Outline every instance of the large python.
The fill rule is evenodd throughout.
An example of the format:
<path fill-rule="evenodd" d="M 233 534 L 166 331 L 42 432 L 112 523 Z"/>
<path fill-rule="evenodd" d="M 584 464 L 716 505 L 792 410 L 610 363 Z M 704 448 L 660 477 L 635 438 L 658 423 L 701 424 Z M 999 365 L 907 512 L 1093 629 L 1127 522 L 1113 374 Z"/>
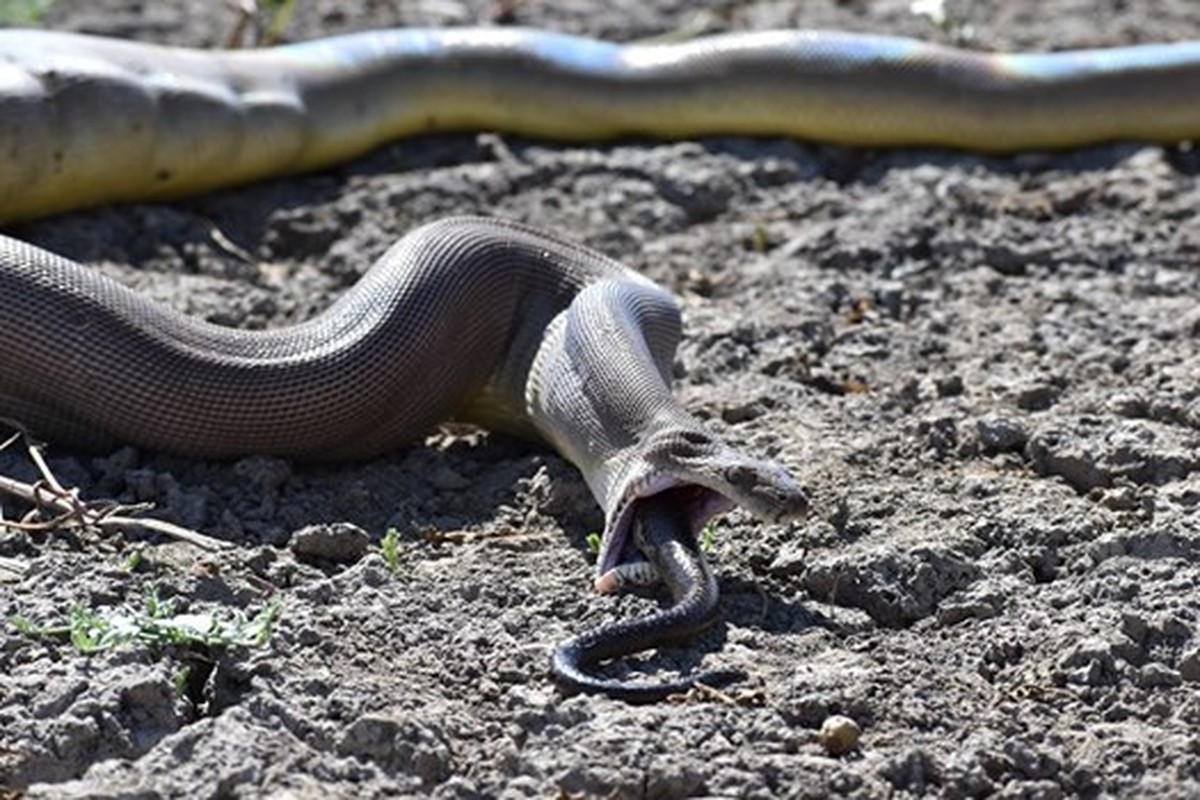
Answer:
<path fill-rule="evenodd" d="M 618 45 L 548 32 L 505 28 L 387 30 L 361 33 L 262 50 L 221 52 L 187 50 L 55 32 L 13 30 L 0 32 L 0 220 L 24 218 L 105 202 L 173 197 L 274 175 L 316 169 L 353 157 L 396 137 L 437 131 L 491 129 L 559 139 L 592 140 L 635 134 L 675 138 L 730 133 L 789 136 L 855 145 L 939 145 L 994 152 L 1072 146 L 1117 139 L 1176 141 L 1200 135 L 1200 42 L 1040 54 L 983 54 L 907 39 L 845 33 L 786 31 L 731 34 L 676 44 Z"/>
<path fill-rule="evenodd" d="M 220 457 L 256 452 L 304 458 L 361 457 L 398 447 L 449 416 L 544 438 L 580 468 L 606 515 L 597 586 L 620 584 L 635 553 L 634 518 L 647 527 L 639 542 L 664 572 L 681 608 L 642 625 L 604 628 L 557 649 L 554 672 L 570 687 L 644 699 L 688 682 L 638 688 L 589 678 L 579 667 L 703 625 L 716 595 L 700 556 L 670 545 L 664 530 L 697 527 L 733 502 L 769 519 L 791 519 L 806 510 L 804 494 L 784 469 L 721 444 L 671 397 L 668 370 L 679 333 L 678 307 L 666 293 L 602 255 L 520 225 L 485 219 L 456 219 L 426 225 L 397 243 L 359 283 L 321 316 L 292 328 L 257 333 L 223 329 L 175 314 L 66 260 L 12 239 L 0 239 L 0 414 L 21 419 L 42 434 L 75 444 L 121 440 L 185 454 Z M 250 52 L 195 51 L 53 32 L 0 30 L 0 221 L 20 220 L 99 203 L 172 197 L 337 163 L 397 137 L 433 131 L 490 129 L 558 139 L 593 140 L 631 134 L 671 137 L 734 133 L 789 136 L 855 145 L 939 145 L 996 152 L 1129 139 L 1172 141 L 1200 135 L 1200 44 L 1188 43 L 1047 54 L 983 55 L 906 39 L 823 32 L 747 32 L 670 45 L 619 45 L 539 31 L 495 28 L 378 31 Z M 674 512 L 646 498 L 666 493 Z"/>

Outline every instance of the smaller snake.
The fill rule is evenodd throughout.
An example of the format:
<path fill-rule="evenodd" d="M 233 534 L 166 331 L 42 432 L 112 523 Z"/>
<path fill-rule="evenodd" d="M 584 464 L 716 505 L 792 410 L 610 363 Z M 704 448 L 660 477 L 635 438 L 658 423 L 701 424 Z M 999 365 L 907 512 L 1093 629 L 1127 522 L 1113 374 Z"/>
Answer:
<path fill-rule="evenodd" d="M 551 657 L 551 670 L 557 683 L 564 691 L 602 694 L 631 703 L 651 703 L 688 690 L 699 684 L 719 686 L 745 678 L 740 670 L 715 670 L 678 680 L 653 683 L 638 683 L 601 679 L 585 673 L 584 668 L 605 660 L 679 641 L 713 624 L 718 593 L 716 580 L 690 532 L 690 524 L 686 515 L 687 499 L 672 496 L 683 489 L 661 493 L 644 501 L 634 521 L 633 540 L 672 594 L 673 606 L 639 618 L 616 621 L 573 637 L 558 646 Z"/>

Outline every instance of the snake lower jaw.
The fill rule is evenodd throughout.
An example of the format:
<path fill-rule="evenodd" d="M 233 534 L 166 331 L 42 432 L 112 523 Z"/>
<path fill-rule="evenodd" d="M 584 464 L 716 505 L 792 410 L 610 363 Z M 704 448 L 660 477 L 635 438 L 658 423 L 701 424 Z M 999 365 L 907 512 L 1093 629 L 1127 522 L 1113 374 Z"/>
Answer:
<path fill-rule="evenodd" d="M 678 500 L 685 505 L 691 535 L 697 536 L 709 519 L 734 507 L 735 503 L 718 492 L 700 485 L 684 481 L 666 473 L 654 472 L 630 483 L 609 519 L 603 536 L 597 563 L 597 576 L 594 583 L 595 590 L 601 594 L 614 593 L 630 585 L 647 582 L 630 576 L 629 565 L 644 563 L 644 559 L 634 544 L 632 534 L 633 521 L 640 502 L 652 496 L 671 491 Z"/>
<path fill-rule="evenodd" d="M 731 448 L 716 446 L 701 458 L 675 453 L 669 456 L 662 452 L 643 461 L 641 469 L 626 477 L 616 503 L 611 506 L 601 544 L 594 587 L 599 594 L 612 593 L 628 586 L 655 582 L 653 571 L 641 568 L 645 561 L 631 539 L 633 520 L 640 503 L 653 496 L 670 491 L 674 502 L 682 504 L 692 537 L 697 537 L 711 518 L 735 507 L 743 507 L 758 519 L 770 523 L 783 523 L 803 518 L 809 510 L 808 496 L 787 470 L 773 462 L 750 458 Z M 711 468 L 713 461 L 724 464 L 724 468 Z M 701 469 L 693 466 L 706 461 Z"/>

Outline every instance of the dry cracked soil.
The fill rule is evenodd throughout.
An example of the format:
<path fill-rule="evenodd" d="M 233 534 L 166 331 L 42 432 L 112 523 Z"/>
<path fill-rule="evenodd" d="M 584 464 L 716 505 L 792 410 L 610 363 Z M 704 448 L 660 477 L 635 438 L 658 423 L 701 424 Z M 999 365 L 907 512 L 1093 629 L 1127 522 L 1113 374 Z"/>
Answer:
<path fill-rule="evenodd" d="M 546 672 L 551 646 L 579 629 L 657 607 L 661 595 L 593 596 L 586 536 L 600 516 L 574 468 L 540 445 L 456 429 L 372 463 L 308 466 L 258 456 L 231 463 L 190 461 L 127 448 L 98 456 L 51 449 L 50 467 L 86 497 L 155 503 L 157 514 L 233 545 L 216 553 L 153 534 L 82 529 L 0 532 L 8 579 L 0 587 L 0 796 L 55 797 L 948 797 L 1200 797 L 1200 191 L 1193 149 L 1131 144 L 993 158 L 941 150 L 858 150 L 777 139 L 642 140 L 578 146 L 483 133 L 404 140 L 341 168 L 171 203 L 104 208 L 11 227 L 8 232 L 85 262 L 189 313 L 229 325 L 284 325 L 318 312 L 406 230 L 441 215 L 484 212 L 561 231 L 631 265 L 681 296 L 688 328 L 676 369 L 682 401 L 729 440 L 787 463 L 812 490 L 815 512 L 806 522 L 769 527 L 735 511 L 718 523 L 711 557 L 721 582 L 723 623 L 688 646 L 611 667 L 612 675 L 653 676 L 717 665 L 745 668 L 751 678 L 724 696 L 704 694 L 646 707 L 556 692 Z M 899 0 L 864 2 L 498 2 L 299 0 L 287 35 L 294 40 L 378 26 L 520 23 L 627 41 L 669 33 L 807 26 L 910 35 L 992 49 L 1047 49 L 1200 38 L 1195 4 L 1182 0 L 947 3 L 950 21 L 938 26 Z M 44 625 L 80 608 L 139 607 L 149 588 L 194 612 L 257 613 L 276 597 L 280 614 L 264 647 L 216 648 L 140 644 L 86 656 L 61 637 L 22 633 L 13 617 Z M 218 46 L 234 23 L 223 3 L 57 0 L 38 25 L 201 47 Z M 857 748 L 835 757 L 821 745 L 817 730 L 830 715 L 851 717 L 863 730 Z M 30 480 L 29 460 L 13 447 L 0 455 L 0 474 Z M 394 571 L 378 547 L 389 527 L 398 532 Z"/>

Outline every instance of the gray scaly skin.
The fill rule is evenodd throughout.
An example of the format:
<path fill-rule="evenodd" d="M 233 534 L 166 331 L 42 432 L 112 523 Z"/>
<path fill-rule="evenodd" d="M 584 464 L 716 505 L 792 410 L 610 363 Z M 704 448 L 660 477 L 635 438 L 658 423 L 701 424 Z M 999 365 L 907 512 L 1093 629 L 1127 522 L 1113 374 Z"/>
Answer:
<path fill-rule="evenodd" d="M 36 434 L 78 447 L 130 442 L 154 450 L 221 459 L 255 453 L 303 459 L 364 458 L 412 443 L 440 421 L 452 418 L 547 440 L 580 469 L 606 514 L 596 585 L 603 590 L 638 553 L 631 537 L 632 521 L 647 498 L 671 490 L 679 514 L 674 536 L 692 538 L 712 514 L 737 503 L 771 521 L 796 518 L 808 508 L 803 491 L 782 467 L 724 445 L 678 404 L 669 388 L 669 368 L 681 329 L 675 300 L 654 284 L 598 253 L 521 225 L 487 218 L 454 218 L 422 226 L 393 246 L 352 289 L 319 316 L 289 328 L 253 332 L 225 328 L 184 316 L 65 259 L 12 239 L 0 238 L 0 417 L 19 419 Z M 638 645 L 677 633 L 668 615 L 638 639 Z M 606 652 L 623 633 L 617 628 L 591 637 Z"/>

